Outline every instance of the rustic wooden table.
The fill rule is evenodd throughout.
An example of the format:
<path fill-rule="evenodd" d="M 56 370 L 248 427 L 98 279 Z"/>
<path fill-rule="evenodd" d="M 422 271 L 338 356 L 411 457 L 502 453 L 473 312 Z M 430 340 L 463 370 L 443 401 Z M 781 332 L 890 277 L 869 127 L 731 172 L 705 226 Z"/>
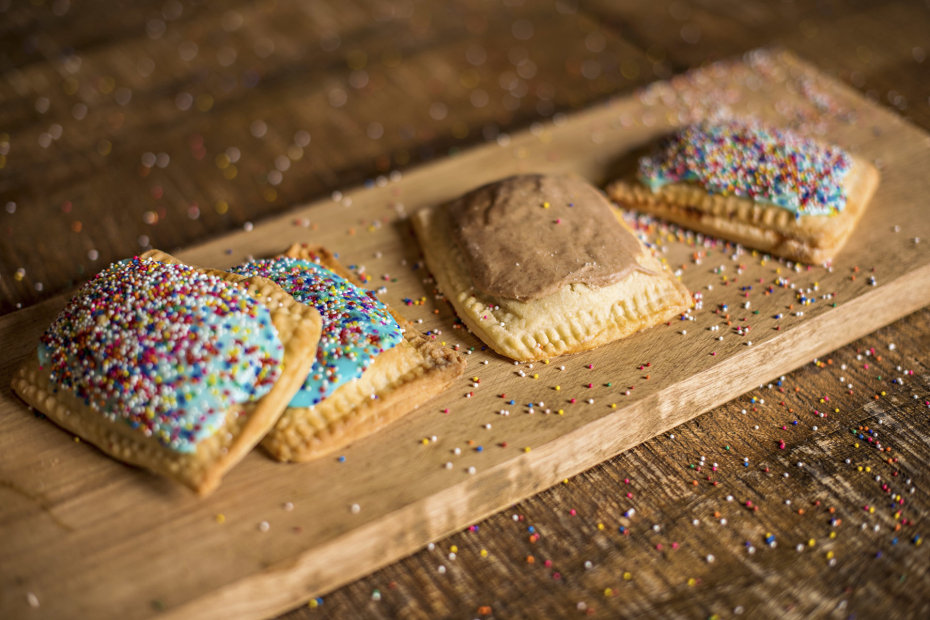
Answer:
<path fill-rule="evenodd" d="M 0 312 L 10 312 L 64 292 L 110 262 L 149 247 L 182 248 L 285 211 L 290 207 L 605 100 L 704 63 L 763 46 L 782 46 L 930 131 L 930 7 L 924 2 L 714 2 L 508 1 L 179 2 L 83 3 L 38 0 L 31 3 L 0 2 Z M 930 310 L 924 309 L 675 429 L 676 442 L 661 436 L 369 576 L 293 610 L 286 617 L 480 617 L 813 615 L 919 617 L 930 615 L 930 547 L 922 545 L 930 512 Z M 746 436 L 731 420 L 748 407 L 761 428 L 785 427 L 792 437 L 789 455 L 775 442 Z M 822 398 L 844 414 L 821 426 L 792 423 Z M 748 467 L 715 466 L 734 441 L 748 454 Z"/>

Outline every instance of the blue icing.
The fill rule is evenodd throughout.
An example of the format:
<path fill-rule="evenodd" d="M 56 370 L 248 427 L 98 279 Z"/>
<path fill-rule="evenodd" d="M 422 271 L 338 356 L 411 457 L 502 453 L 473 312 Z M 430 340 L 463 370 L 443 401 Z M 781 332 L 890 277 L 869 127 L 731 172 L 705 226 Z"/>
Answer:
<path fill-rule="evenodd" d="M 268 392 L 280 374 L 284 349 L 271 320 L 268 308 L 250 296 L 244 289 L 185 265 L 169 265 L 152 260 L 136 258 L 111 265 L 83 287 L 43 335 L 38 350 L 39 363 L 50 371 L 51 381 L 72 391 L 83 401 L 109 419 L 123 421 L 175 451 L 187 453 L 195 452 L 198 444 L 221 428 L 231 405 L 256 400 Z"/>
<path fill-rule="evenodd" d="M 738 196 L 784 208 L 796 215 L 832 215 L 844 208 L 847 200 L 844 183 L 852 164 L 850 156 L 838 147 L 821 145 L 790 131 L 767 128 L 757 124 L 731 120 L 718 123 L 705 122 L 683 127 L 665 141 L 656 153 L 640 160 L 639 180 L 655 192 L 668 184 L 682 182 L 696 183 L 711 193 Z"/>
<path fill-rule="evenodd" d="M 256 260 L 234 267 L 233 272 L 246 275 L 259 275 L 273 280 L 299 301 L 315 307 L 322 315 L 322 333 L 315 362 L 304 384 L 288 405 L 303 408 L 314 406 L 329 396 L 342 385 L 359 377 L 379 353 L 395 346 L 402 340 L 403 331 L 384 304 L 374 298 L 367 292 L 329 270 L 310 261 L 290 258 Z"/>

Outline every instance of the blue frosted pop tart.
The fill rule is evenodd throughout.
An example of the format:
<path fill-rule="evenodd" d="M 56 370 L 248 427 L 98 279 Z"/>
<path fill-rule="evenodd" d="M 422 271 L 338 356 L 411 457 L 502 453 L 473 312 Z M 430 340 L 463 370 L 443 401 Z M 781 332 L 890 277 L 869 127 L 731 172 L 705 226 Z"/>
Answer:
<path fill-rule="evenodd" d="M 378 300 L 324 248 L 295 244 L 283 256 L 253 260 L 231 269 L 235 273 L 265 277 L 275 282 L 301 302 L 316 309 L 322 317 L 322 334 L 314 363 L 304 382 L 261 445 L 280 461 L 307 461 L 330 453 L 381 428 L 419 406 L 441 391 L 464 372 L 465 362 L 461 355 L 423 336 L 409 323 Z"/>
<path fill-rule="evenodd" d="M 732 120 L 717 122 L 707 121 L 683 127 L 662 141 L 653 153 L 640 159 L 636 175 L 610 183 L 606 193 L 622 206 L 653 214 L 683 226 L 787 258 L 812 263 L 828 262 L 840 251 L 861 218 L 879 183 L 879 173 L 873 165 L 841 148 L 817 142 L 792 131 L 768 127 L 757 122 Z"/>
<path fill-rule="evenodd" d="M 298 302 L 270 280 L 187 266 L 157 250 L 143 255 L 110 265 L 77 292 L 41 337 L 39 345 L 15 374 L 11 387 L 25 401 L 58 424 L 117 459 L 172 478 L 203 494 L 215 488 L 223 474 L 253 448 L 273 425 L 301 385 L 314 360 L 321 327 L 319 312 Z"/>

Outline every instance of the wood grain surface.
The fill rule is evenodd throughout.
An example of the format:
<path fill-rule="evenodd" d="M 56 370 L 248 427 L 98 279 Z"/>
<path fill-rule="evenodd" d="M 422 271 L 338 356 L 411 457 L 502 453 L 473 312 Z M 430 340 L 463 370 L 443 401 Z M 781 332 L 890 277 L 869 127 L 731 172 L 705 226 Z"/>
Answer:
<path fill-rule="evenodd" d="M 527 2 L 200 2 L 70 3 L 0 3 L 0 273 L 0 309 L 7 311 L 61 293 L 110 261 L 152 245 L 170 249 L 188 246 L 362 181 L 374 187 L 411 166 L 570 112 L 701 64 L 765 45 L 783 45 L 921 127 L 930 128 L 928 63 L 930 12 L 921 2 Z M 729 403 L 419 553 L 291 612 L 296 617 L 373 617 L 732 616 L 924 616 L 929 614 L 926 535 L 930 315 L 925 309 Z M 43 592 L 0 589 L 0 606 L 28 604 L 25 614 L 49 616 L 69 603 L 68 596 L 51 606 Z M 26 354 L 20 331 L 40 330 L 35 314 L 8 316 L 1 346 L 15 358 Z M 377 249 L 367 245 L 359 256 L 393 296 L 395 276 L 410 268 L 373 261 Z M 426 304 L 405 309 L 431 326 L 452 320 L 441 303 L 437 320 Z M 867 425 L 892 452 L 888 456 L 852 433 Z M 810 423 L 826 396 L 838 412 Z M 888 281 L 861 264 L 857 282 Z M 358 236 L 384 223 L 351 221 Z M 0 529 L 0 554 L 9 549 L 15 534 Z M 57 451 L 46 452 L 42 473 L 56 466 Z M 723 460 L 738 448 L 747 468 Z M 702 457 L 720 467 L 695 473 Z M 5 486 L 4 497 L 31 493 Z M 382 218 L 393 218 L 399 204 L 390 204 Z M 300 221 L 317 234 L 319 222 Z M 154 611 L 169 602 L 152 597 Z"/>
<path fill-rule="evenodd" d="M 105 458 L 28 415 L 14 397 L 4 396 L 0 442 L 8 500 L 0 514 L 0 524 L 10 540 L 0 571 L 11 615 L 27 608 L 30 594 L 42 593 L 45 613 L 96 615 L 110 610 L 124 617 L 266 615 L 327 591 L 674 427 L 837 346 L 930 303 L 930 245 L 914 243 L 909 235 L 930 237 L 930 221 L 919 216 L 929 180 L 913 172 L 930 168 L 930 137 L 783 53 L 755 52 L 742 61 L 720 63 L 650 87 L 640 93 L 433 164 L 342 197 L 309 206 L 254 228 L 184 251 L 182 257 L 196 264 L 222 267 L 249 254 L 270 255 L 293 241 L 322 242 L 383 286 L 382 297 L 395 307 L 407 306 L 431 336 L 470 353 L 468 378 L 402 421 L 345 449 L 340 458 L 284 467 L 254 453 L 229 475 L 220 490 L 204 501 Z M 628 164 L 628 154 L 662 136 L 684 118 L 703 115 L 725 95 L 728 113 L 801 126 L 883 165 L 883 183 L 857 234 L 831 268 L 807 268 L 638 219 L 639 229 L 700 300 L 692 320 L 673 322 L 594 351 L 545 363 L 516 365 L 489 352 L 454 322 L 450 308 L 432 294 L 431 279 L 418 264 L 405 213 L 452 197 L 490 178 L 521 171 L 573 171 L 600 182 Z M 49 301 L 0 321 L 4 338 L 26 352 L 57 307 Z M 124 579 L 134 566 L 145 570 L 145 581 Z M 732 464 L 743 452 L 734 444 L 725 458 Z M 804 412 L 815 422 L 830 409 Z M 3 362 L 9 373 L 21 355 Z M 857 279 L 860 263 L 872 266 Z"/>

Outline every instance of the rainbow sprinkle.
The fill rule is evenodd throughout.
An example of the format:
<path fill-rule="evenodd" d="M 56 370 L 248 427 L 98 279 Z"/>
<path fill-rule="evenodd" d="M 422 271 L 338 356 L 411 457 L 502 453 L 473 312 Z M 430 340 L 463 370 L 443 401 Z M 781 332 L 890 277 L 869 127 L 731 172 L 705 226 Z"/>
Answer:
<path fill-rule="evenodd" d="M 850 156 L 838 147 L 824 146 L 786 130 L 766 128 L 754 123 L 728 121 L 720 123 L 705 122 L 684 127 L 665 140 L 657 153 L 640 159 L 639 180 L 654 191 L 665 185 L 682 181 L 695 182 L 711 193 L 743 197 L 772 204 L 787 209 L 797 215 L 831 215 L 843 209 L 847 201 L 843 181 L 851 166 Z"/>
<path fill-rule="evenodd" d="M 89 281 L 62 311 L 42 337 L 38 352 L 40 365 L 50 370 L 50 381 L 73 391 L 80 399 L 112 421 L 121 420 L 173 450 L 188 453 L 223 425 L 229 406 L 259 398 L 269 391 L 281 372 L 283 348 L 266 307 L 238 286 L 185 265 L 171 265 L 139 257 L 113 264 Z"/>
<path fill-rule="evenodd" d="M 385 306 L 367 291 L 361 289 L 327 269 L 310 261 L 284 257 L 258 260 L 233 267 L 232 272 L 248 275 L 257 275 L 273 280 L 302 303 L 314 306 L 322 315 L 322 336 L 318 347 L 316 360 L 305 383 L 288 405 L 301 408 L 314 406 L 333 393 L 339 386 L 360 376 L 378 354 L 395 346 L 402 340 L 403 331 Z"/>

